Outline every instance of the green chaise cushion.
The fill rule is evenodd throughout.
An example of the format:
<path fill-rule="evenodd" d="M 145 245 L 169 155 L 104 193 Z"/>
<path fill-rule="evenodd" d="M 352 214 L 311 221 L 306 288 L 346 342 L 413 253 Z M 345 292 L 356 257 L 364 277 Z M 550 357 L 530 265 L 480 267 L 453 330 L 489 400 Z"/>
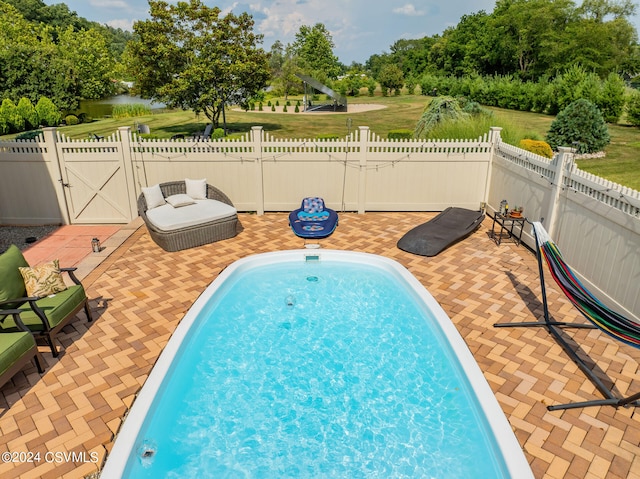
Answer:
<path fill-rule="evenodd" d="M 23 278 L 18 268 L 29 266 L 22 253 L 17 246 L 11 245 L 6 252 L 0 255 L 0 301 L 4 301 L 23 297 L 27 296 Z M 13 309 L 18 304 L 13 303 L 0 306 L 3 309 Z"/>
<path fill-rule="evenodd" d="M 29 332 L 11 332 L 9 333 L 0 333 L 0 375 L 4 374 L 8 369 L 33 347 L 36 345 L 34 338 Z"/>
<path fill-rule="evenodd" d="M 37 301 L 37 305 L 42 309 L 49 320 L 50 327 L 54 328 L 70 314 L 86 298 L 86 294 L 82 285 L 72 285 L 65 290 L 49 297 L 45 297 Z M 27 303 L 20 308 L 22 311 L 20 318 L 25 325 L 32 331 L 42 331 L 45 329 L 39 317 L 31 310 Z M 3 329 L 13 331 L 18 330 L 12 317 L 7 317 L 4 322 Z"/>

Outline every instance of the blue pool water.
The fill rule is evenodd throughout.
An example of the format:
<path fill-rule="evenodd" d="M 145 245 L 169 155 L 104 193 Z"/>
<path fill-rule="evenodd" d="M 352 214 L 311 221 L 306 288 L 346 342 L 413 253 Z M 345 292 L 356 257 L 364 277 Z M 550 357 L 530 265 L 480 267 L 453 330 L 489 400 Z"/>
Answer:
<path fill-rule="evenodd" d="M 135 478 L 495 478 L 510 477 L 502 455 L 469 382 L 435 317 L 395 273 L 361 263 L 314 261 L 262 265 L 233 273 L 199 312 L 175 356 L 142 423 L 122 477 Z"/>

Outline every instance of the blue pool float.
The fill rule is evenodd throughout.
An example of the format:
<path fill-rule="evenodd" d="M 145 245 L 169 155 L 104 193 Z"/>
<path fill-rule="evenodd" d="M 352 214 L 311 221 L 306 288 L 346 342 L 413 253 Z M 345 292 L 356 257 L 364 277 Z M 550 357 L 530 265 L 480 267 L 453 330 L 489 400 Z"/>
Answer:
<path fill-rule="evenodd" d="M 325 207 L 323 198 L 318 197 L 307 197 L 302 200 L 301 207 L 292 211 L 289 215 L 289 223 L 294 233 L 298 236 L 304 238 L 324 238 L 332 234 L 338 223 L 338 214 L 333 210 Z"/>

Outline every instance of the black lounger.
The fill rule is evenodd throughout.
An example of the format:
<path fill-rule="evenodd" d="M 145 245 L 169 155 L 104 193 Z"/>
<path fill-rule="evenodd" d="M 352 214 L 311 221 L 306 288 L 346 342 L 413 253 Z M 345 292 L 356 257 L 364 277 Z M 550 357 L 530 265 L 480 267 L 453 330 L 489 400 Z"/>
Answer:
<path fill-rule="evenodd" d="M 435 256 L 450 245 L 465 237 L 476 229 L 482 222 L 485 216 L 483 212 L 454 207 L 449 207 L 431 220 L 414 228 L 405 234 L 397 243 L 397 247 L 408 252 L 424 256 Z"/>

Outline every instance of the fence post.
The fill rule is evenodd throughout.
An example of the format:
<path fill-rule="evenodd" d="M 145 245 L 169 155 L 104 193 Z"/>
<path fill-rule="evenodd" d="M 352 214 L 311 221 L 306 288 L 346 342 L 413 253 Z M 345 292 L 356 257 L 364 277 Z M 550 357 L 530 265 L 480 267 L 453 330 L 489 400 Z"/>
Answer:
<path fill-rule="evenodd" d="M 485 180 L 485 190 L 483 200 L 484 205 L 484 209 L 486 209 L 488 205 L 490 191 L 491 185 L 492 171 L 492 167 L 498 143 L 501 141 L 501 127 L 490 127 L 489 137 L 489 141 L 491 145 L 489 160 L 487 168 L 487 174 Z"/>
<path fill-rule="evenodd" d="M 137 193 L 133 162 L 131 138 L 131 126 L 118 127 L 121 152 L 122 155 L 127 189 L 129 208 L 129 221 L 131 221 L 138 216 L 137 207 Z"/>
<path fill-rule="evenodd" d="M 359 126 L 359 154 L 358 187 L 358 214 L 365 214 L 366 194 L 367 168 L 368 145 L 370 136 L 370 131 L 368 126 Z"/>
<path fill-rule="evenodd" d="M 557 216 L 559 207 L 559 201 L 560 195 L 564 186 L 564 179 L 565 175 L 571 167 L 573 158 L 572 148 L 566 147 L 558 147 L 559 152 L 555 159 L 554 172 L 553 179 L 551 185 L 549 203 L 547 213 L 545 220 L 546 228 L 550 236 L 554 238 L 558 220 Z"/>
<path fill-rule="evenodd" d="M 256 159 L 255 174 L 256 206 L 256 212 L 259 216 L 264 214 L 264 188 L 263 165 L 262 161 L 263 155 L 262 145 L 263 135 L 262 126 L 253 126 L 251 129 L 251 140 L 253 144 L 253 151 Z"/>
<path fill-rule="evenodd" d="M 45 160 L 50 163 L 49 171 L 55 191 L 59 208 L 62 218 L 63 224 L 68 225 L 70 222 L 69 210 L 65 193 L 64 186 L 63 167 L 58 153 L 56 127 L 43 127 L 43 133 L 45 148 Z"/>

